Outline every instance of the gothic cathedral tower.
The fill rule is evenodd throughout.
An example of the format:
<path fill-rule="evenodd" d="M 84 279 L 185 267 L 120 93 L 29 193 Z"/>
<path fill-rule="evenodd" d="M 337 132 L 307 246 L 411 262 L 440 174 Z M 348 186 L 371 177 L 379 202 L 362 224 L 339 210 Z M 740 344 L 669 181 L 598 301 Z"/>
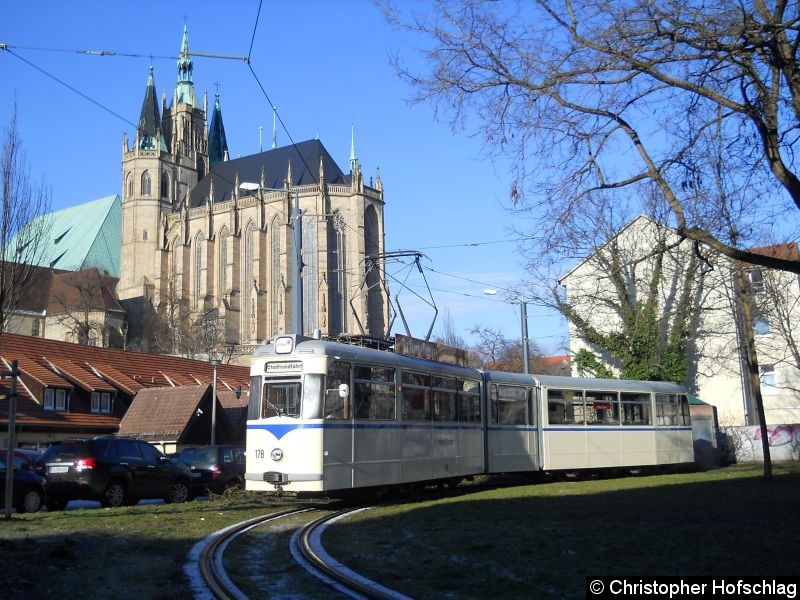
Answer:
<path fill-rule="evenodd" d="M 391 321 L 388 291 L 380 261 L 384 246 L 383 185 L 378 174 L 375 185 L 365 183 L 353 146 L 349 174 L 343 172 L 319 140 L 308 140 L 230 160 L 218 94 L 211 114 L 205 96 L 199 106 L 193 80 L 193 65 L 185 28 L 177 66 L 177 79 L 169 106 L 165 93 L 159 105 L 151 66 L 134 143 L 123 137 L 122 167 L 123 171 L 121 273 L 117 294 L 128 312 L 128 338 L 133 341 L 149 339 L 160 317 L 188 316 L 190 329 L 200 322 L 217 324 L 221 345 L 250 346 L 289 330 L 309 334 L 318 329 L 324 336 L 351 335 L 385 337 Z M 188 330 L 185 335 L 171 335 L 169 352 L 182 352 L 180 337 L 190 343 L 196 334 Z M 166 327 L 175 334 L 177 325 Z"/>
<path fill-rule="evenodd" d="M 123 137 L 122 253 L 121 257 L 122 271 L 118 289 L 120 299 L 127 302 L 131 324 L 141 320 L 140 310 L 145 304 L 156 305 L 164 291 L 166 221 L 169 214 L 185 209 L 189 192 L 208 171 L 208 136 L 206 126 L 206 101 L 199 107 L 192 79 L 193 65 L 189 50 L 188 31 L 185 27 L 177 64 L 178 76 L 170 107 L 163 96 L 161 112 L 157 102 L 152 65 L 149 73 L 134 144 L 130 147 L 127 136 Z"/>

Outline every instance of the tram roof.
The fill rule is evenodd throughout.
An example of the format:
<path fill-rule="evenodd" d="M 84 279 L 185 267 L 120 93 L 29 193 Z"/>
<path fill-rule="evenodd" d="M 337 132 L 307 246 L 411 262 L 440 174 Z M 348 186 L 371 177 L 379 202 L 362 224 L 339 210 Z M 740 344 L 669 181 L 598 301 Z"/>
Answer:
<path fill-rule="evenodd" d="M 544 386 L 555 388 L 586 389 L 595 390 L 613 389 L 623 391 L 644 391 L 660 393 L 687 393 L 687 389 L 682 385 L 671 382 L 628 380 L 572 377 L 545 375 L 532 375 Z"/>

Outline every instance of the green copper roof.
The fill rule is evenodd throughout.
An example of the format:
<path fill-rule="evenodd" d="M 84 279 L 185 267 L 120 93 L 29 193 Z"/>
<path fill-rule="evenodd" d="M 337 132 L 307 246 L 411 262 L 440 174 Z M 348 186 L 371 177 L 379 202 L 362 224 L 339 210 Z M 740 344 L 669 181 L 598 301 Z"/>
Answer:
<path fill-rule="evenodd" d="M 121 228 L 121 200 L 119 195 L 113 195 L 51 213 L 41 218 L 51 219 L 52 224 L 48 241 L 37 264 L 40 266 L 73 271 L 95 267 L 101 272 L 118 278 L 120 274 Z"/>
<path fill-rule="evenodd" d="M 175 90 L 175 94 L 176 104 L 183 103 L 191 104 L 193 107 L 197 107 L 196 100 L 192 78 L 193 65 L 189 49 L 188 34 L 188 25 L 184 29 L 179 57 L 177 62 L 178 72 L 178 79 Z"/>

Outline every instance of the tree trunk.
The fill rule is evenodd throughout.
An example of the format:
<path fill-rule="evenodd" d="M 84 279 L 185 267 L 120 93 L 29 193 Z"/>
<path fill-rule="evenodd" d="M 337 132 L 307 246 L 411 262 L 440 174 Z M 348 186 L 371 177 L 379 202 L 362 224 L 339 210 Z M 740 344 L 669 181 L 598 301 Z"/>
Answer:
<path fill-rule="evenodd" d="M 768 434 L 762 397 L 759 367 L 752 324 L 753 323 L 752 306 L 749 287 L 746 283 L 743 269 L 740 263 L 735 263 L 736 288 L 739 297 L 740 319 L 747 369 L 747 384 L 754 396 L 757 422 L 760 428 L 764 468 L 763 479 L 772 479 L 772 468 Z"/>

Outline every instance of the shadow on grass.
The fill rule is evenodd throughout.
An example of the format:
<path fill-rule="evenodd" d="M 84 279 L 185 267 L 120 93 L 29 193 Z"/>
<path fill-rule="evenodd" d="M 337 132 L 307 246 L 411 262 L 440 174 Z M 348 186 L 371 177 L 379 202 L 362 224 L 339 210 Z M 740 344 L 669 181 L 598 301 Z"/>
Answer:
<path fill-rule="evenodd" d="M 536 485 L 497 490 L 436 502 L 368 511 L 356 520 L 340 522 L 329 529 L 323 542 L 331 554 L 352 568 L 414 598 L 455 597 L 462 598 L 509 597 L 584 597 L 586 575 L 656 576 L 661 575 L 771 576 L 795 574 L 798 556 L 800 468 L 778 468 L 774 481 L 761 480 L 758 467 L 681 475 Z"/>
<path fill-rule="evenodd" d="M 192 597 L 182 569 L 191 547 L 198 541 L 214 531 L 257 515 L 275 511 L 279 505 L 191 502 L 171 505 L 144 505 L 115 509 L 91 508 L 64 511 L 17 515 L 10 521 L 0 522 L 0 564 L 0 588 L 3 599 L 58 598 L 170 599 Z"/>

